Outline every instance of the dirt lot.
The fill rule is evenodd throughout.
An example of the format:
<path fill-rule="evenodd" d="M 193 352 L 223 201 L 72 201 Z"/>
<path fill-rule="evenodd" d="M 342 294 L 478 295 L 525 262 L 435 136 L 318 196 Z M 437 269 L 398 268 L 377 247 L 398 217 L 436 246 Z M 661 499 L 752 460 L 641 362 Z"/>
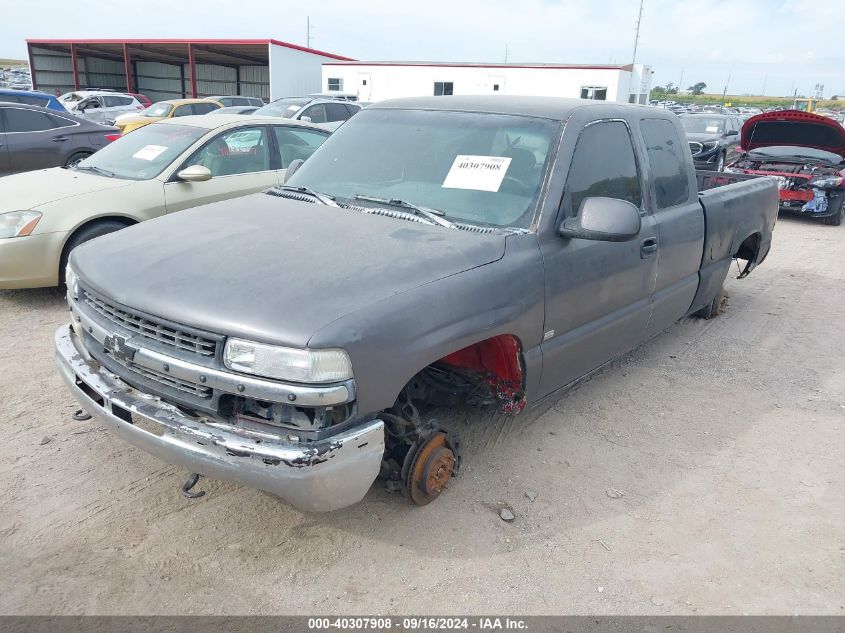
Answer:
<path fill-rule="evenodd" d="M 775 245 L 767 263 L 745 281 L 729 280 L 729 313 L 714 321 L 685 320 L 569 394 L 515 418 L 471 416 L 465 471 L 438 502 L 417 510 L 377 485 L 360 505 L 329 515 L 303 515 L 266 494 L 203 478 L 204 500 L 186 501 L 178 493 L 186 474 L 126 445 L 93 423 L 70 420 L 75 404 L 52 367 L 52 330 L 67 319 L 62 300 L 56 291 L 0 292 L 0 424 L 5 435 L 0 451 L 0 612 L 22 614 L 345 613 L 615 613 L 638 614 L 845 613 L 845 338 L 841 335 L 845 308 L 845 229 L 783 217 L 776 228 Z M 512 508 L 517 520 L 507 524 L 496 514 L 503 503 Z"/>

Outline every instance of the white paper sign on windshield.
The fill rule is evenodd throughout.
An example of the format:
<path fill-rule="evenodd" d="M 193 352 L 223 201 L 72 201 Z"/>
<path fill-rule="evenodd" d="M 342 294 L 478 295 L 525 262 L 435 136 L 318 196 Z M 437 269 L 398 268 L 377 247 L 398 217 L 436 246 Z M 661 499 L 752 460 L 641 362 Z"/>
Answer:
<path fill-rule="evenodd" d="M 505 176 L 511 162 L 511 158 L 469 155 L 457 155 L 441 187 L 447 188 L 466 189 L 494 192 L 498 191 Z"/>
<path fill-rule="evenodd" d="M 153 160 L 169 148 L 165 146 L 155 145 L 147 145 L 133 154 L 133 158 L 149 161 Z"/>
<path fill-rule="evenodd" d="M 706 132 L 709 133 L 716 133 L 720 130 L 718 126 L 707 126 L 706 128 Z"/>

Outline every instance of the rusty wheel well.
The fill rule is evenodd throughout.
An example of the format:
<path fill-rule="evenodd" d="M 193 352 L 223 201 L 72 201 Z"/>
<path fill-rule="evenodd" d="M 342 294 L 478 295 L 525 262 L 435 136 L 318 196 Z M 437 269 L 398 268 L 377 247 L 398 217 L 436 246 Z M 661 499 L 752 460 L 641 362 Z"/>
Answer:
<path fill-rule="evenodd" d="M 521 342 L 515 335 L 502 334 L 478 342 L 442 357 L 419 372 L 408 384 L 409 396 L 423 403 L 454 406 L 466 405 L 471 406 L 496 404 L 504 413 L 518 413 L 525 405 L 524 395 L 525 381 Z"/>
<path fill-rule="evenodd" d="M 760 251 L 761 243 L 761 233 L 755 233 L 750 235 L 741 243 L 734 256 L 734 257 L 748 261 L 755 261 Z"/>

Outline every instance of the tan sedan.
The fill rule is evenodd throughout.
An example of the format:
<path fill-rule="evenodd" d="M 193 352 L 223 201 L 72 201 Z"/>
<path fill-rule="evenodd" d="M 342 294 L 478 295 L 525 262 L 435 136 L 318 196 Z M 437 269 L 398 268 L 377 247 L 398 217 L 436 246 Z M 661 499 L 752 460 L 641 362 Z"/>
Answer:
<path fill-rule="evenodd" d="M 0 177 L 0 289 L 56 286 L 62 283 L 68 252 L 83 242 L 139 222 L 188 208 L 249 194 L 282 183 L 287 166 L 292 160 L 307 158 L 331 134 L 327 129 L 282 118 L 254 118 L 242 115 L 180 117 L 152 124 L 127 134 L 70 169 L 56 168 Z"/>

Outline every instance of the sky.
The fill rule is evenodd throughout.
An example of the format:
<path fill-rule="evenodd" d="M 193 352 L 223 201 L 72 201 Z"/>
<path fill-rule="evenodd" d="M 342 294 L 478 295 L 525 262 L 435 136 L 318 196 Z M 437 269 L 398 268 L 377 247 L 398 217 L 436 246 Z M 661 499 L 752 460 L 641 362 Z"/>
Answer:
<path fill-rule="evenodd" d="M 111 0 L 36 0 L 12 3 L 4 9 L 0 32 L 0 57 L 26 58 L 25 38 L 274 38 L 302 45 L 306 44 L 306 19 L 311 16 L 312 47 L 363 60 L 416 60 L 496 62 L 508 62 L 630 63 L 633 52 L 639 0 L 427 0 L 421 3 L 404 0 L 331 0 L 286 2 L 282 0 L 203 0 L 146 0 L 136 3 L 118 3 Z M 670 81 L 685 88 L 699 81 L 707 83 L 707 92 L 746 94 L 784 95 L 809 94 L 817 82 L 825 85 L 824 96 L 845 95 L 845 44 L 841 0 L 645 0 L 636 62 L 653 65 L 653 86 Z"/>

